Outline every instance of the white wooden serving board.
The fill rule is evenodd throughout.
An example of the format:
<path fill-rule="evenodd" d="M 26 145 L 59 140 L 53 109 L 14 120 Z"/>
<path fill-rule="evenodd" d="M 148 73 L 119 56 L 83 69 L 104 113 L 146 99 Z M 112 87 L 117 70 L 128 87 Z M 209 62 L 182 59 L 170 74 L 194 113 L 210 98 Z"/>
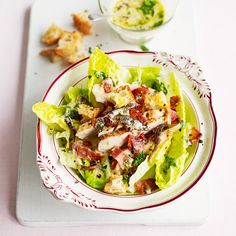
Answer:
<path fill-rule="evenodd" d="M 142 212 L 125 214 L 108 212 L 99 212 L 91 211 L 77 207 L 73 205 L 64 203 L 56 199 L 43 187 L 36 164 L 35 130 L 36 124 L 36 118 L 31 110 L 32 105 L 36 102 L 41 100 L 43 93 L 58 73 L 63 69 L 62 65 L 49 63 L 46 59 L 39 56 L 39 53 L 43 46 L 40 42 L 40 38 L 42 34 L 50 25 L 53 21 L 69 30 L 73 30 L 70 14 L 86 10 L 93 12 L 99 11 L 96 0 L 37 0 L 32 7 L 31 11 L 30 22 L 25 89 L 23 110 L 22 133 L 17 197 L 17 217 L 20 223 L 30 226 L 75 226 L 87 224 L 91 225 L 96 224 L 133 224 L 156 225 L 175 225 L 198 224 L 203 223 L 208 214 L 208 198 L 207 183 L 205 177 L 192 189 L 185 195 L 173 202 L 159 208 Z M 180 0 L 180 4 L 172 21 L 160 29 L 155 38 L 146 44 L 151 50 L 162 50 L 174 53 L 188 55 L 195 58 L 194 28 L 191 5 L 191 0 Z M 95 23 L 93 36 L 85 37 L 84 50 L 86 53 L 89 47 L 93 47 L 102 44 L 102 49 L 106 51 L 122 49 L 128 49 L 139 50 L 138 46 L 130 45 L 123 42 L 109 27 L 106 22 Z"/>

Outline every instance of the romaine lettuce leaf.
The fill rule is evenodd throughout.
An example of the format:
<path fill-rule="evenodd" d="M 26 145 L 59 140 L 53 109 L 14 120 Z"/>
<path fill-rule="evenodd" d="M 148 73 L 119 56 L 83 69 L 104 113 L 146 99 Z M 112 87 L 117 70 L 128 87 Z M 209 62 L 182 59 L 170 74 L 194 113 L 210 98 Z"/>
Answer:
<path fill-rule="evenodd" d="M 88 76 L 87 89 L 88 87 L 88 97 L 90 102 L 94 101 L 92 97 L 92 89 L 94 85 L 95 84 L 100 83 L 104 78 L 105 80 L 108 76 L 112 79 L 115 84 L 118 83 L 119 78 L 122 73 L 120 66 L 107 55 L 100 50 L 101 49 L 96 48 L 93 53 L 90 57 L 89 61 Z"/>
<path fill-rule="evenodd" d="M 182 93 L 178 80 L 177 80 L 175 75 L 174 72 L 171 72 L 169 75 L 169 81 L 168 92 L 169 97 L 174 96 L 178 96 L 180 97 L 180 101 L 177 107 L 176 106 L 176 111 L 180 119 L 184 122 L 185 122 L 186 118 L 184 102 Z"/>
<path fill-rule="evenodd" d="M 78 97 L 80 94 L 81 89 L 78 87 L 71 87 L 65 92 L 64 97 L 63 104 L 70 105 L 68 106 L 74 107 L 76 105 Z"/>
<path fill-rule="evenodd" d="M 130 73 L 132 78 L 128 79 L 128 83 L 136 82 L 136 81 L 149 87 L 152 87 L 153 84 L 157 79 L 160 75 L 161 68 L 156 66 L 150 66 L 146 67 L 139 67 L 129 68 Z"/>
<path fill-rule="evenodd" d="M 63 106 L 58 107 L 58 106 L 44 102 L 40 102 L 35 104 L 34 104 L 32 108 L 33 112 L 37 115 L 39 119 L 47 125 L 47 126 L 55 131 L 59 131 L 62 132 L 62 131 L 69 130 L 69 128 L 64 119 L 64 117 L 63 117 L 66 111 L 66 108 Z"/>
<path fill-rule="evenodd" d="M 151 156 L 146 158 L 138 167 L 134 174 L 130 177 L 129 184 L 131 186 L 132 186 L 138 181 L 143 178 L 146 174 L 154 165 L 158 163 L 162 163 L 164 159 L 164 157 L 171 143 L 171 141 L 172 135 L 170 134 L 167 138 L 160 143 L 158 145 L 154 151 L 151 155 Z"/>
<path fill-rule="evenodd" d="M 186 135 L 185 116 L 186 118 L 184 102 L 182 92 L 179 84 L 173 72 L 169 73 L 169 86 L 170 96 L 180 96 L 180 101 L 176 108 L 176 111 L 183 124 L 183 127 L 175 131 L 172 138 L 170 147 L 167 153 L 162 161 L 156 162 L 156 184 L 160 189 L 164 189 L 169 187 L 174 184 L 177 180 L 182 174 L 184 167 L 185 161 L 188 155 L 186 148 Z"/>
<path fill-rule="evenodd" d="M 75 169 L 77 169 L 77 165 L 76 156 L 74 153 L 70 152 L 66 152 L 60 151 L 60 162 L 61 164 L 66 166 L 67 167 Z"/>
<path fill-rule="evenodd" d="M 62 105 L 66 105 L 72 108 L 76 106 L 78 102 L 78 98 L 81 96 L 85 98 L 86 99 L 88 99 L 88 90 L 87 88 L 75 87 L 71 87 L 65 92 L 64 97 L 62 104 Z"/>
<path fill-rule="evenodd" d="M 81 175 L 84 179 L 87 184 L 92 187 L 97 189 L 102 190 L 109 179 L 110 175 L 111 177 L 111 172 L 110 165 L 108 159 L 106 159 L 102 164 L 101 168 L 99 168 L 99 167 L 93 170 L 82 170 L 78 169 Z"/>
<path fill-rule="evenodd" d="M 70 141 L 69 143 L 70 139 L 71 133 L 70 129 L 67 130 L 62 132 L 57 132 L 55 136 L 56 138 L 57 140 L 58 138 L 58 143 L 61 149 L 64 149 L 65 151 L 69 149 L 70 145 Z"/>
<path fill-rule="evenodd" d="M 185 133 L 184 129 L 181 129 L 181 131 L 176 131 L 173 135 L 173 137 L 171 141 L 171 144 L 168 151 L 164 157 L 156 162 L 156 182 L 157 186 L 161 189 L 164 189 L 169 187 L 174 184 L 177 180 L 182 174 L 184 168 L 184 164 L 188 154 L 185 148 L 184 133 Z"/>

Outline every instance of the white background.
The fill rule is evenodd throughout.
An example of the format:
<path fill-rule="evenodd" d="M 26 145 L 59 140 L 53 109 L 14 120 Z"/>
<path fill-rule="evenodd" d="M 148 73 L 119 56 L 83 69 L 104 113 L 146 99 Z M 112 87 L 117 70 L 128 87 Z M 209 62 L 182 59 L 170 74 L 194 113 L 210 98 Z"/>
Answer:
<path fill-rule="evenodd" d="M 207 172 L 210 192 L 210 213 L 206 222 L 202 226 L 174 227 L 126 226 L 100 226 L 73 228 L 27 228 L 20 225 L 15 218 L 15 201 L 19 144 L 19 137 L 25 62 L 25 53 L 27 40 L 28 20 L 26 13 L 34 0 L 0 0 L 0 84 L 0 113 L 0 159 L 0 235 L 25 235 L 58 235 L 75 234 L 84 236 L 89 235 L 179 235 L 236 235 L 236 154 L 235 150 L 236 144 L 236 130 L 235 126 L 236 120 L 235 101 L 236 89 L 236 25 L 236 2 L 232 0 L 197 0 L 193 1 L 198 60 L 203 67 L 205 76 L 210 84 L 213 92 L 213 101 L 218 123 L 218 138 L 214 158 Z"/>

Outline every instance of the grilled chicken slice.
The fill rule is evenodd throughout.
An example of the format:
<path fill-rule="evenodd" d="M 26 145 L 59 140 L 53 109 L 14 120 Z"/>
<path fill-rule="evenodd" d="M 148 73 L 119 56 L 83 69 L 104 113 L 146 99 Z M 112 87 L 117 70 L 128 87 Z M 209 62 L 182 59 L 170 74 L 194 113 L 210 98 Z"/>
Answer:
<path fill-rule="evenodd" d="M 97 131 L 94 126 L 92 122 L 93 121 L 88 121 L 90 122 L 83 123 L 79 128 L 77 131 L 76 136 L 81 139 L 84 139 L 91 135 L 94 135 Z"/>
<path fill-rule="evenodd" d="M 114 147 L 120 147 L 125 143 L 127 139 L 129 134 L 131 134 L 132 133 L 124 130 L 119 130 L 115 132 L 110 134 L 103 135 L 101 138 L 101 140 L 98 145 L 98 150 L 101 152 L 105 152 L 113 148 Z"/>
<path fill-rule="evenodd" d="M 141 129 L 135 129 L 135 127 L 130 126 L 130 127 L 132 131 L 119 130 L 114 132 L 114 130 L 110 129 L 111 133 L 108 133 L 108 130 L 106 130 L 106 134 L 101 136 L 100 135 L 101 140 L 98 146 L 98 150 L 102 152 L 105 152 L 111 149 L 116 146 L 116 147 L 120 147 L 125 143 L 128 136 L 130 134 L 138 135 L 138 133 L 142 132 L 147 133 L 151 130 L 158 126 L 158 125 L 166 123 L 168 118 L 166 114 L 166 110 L 165 109 L 161 109 L 159 110 L 151 110 L 144 113 L 148 120 L 146 124 L 141 127 Z"/>
<path fill-rule="evenodd" d="M 161 124 L 169 122 L 168 121 L 168 114 L 165 109 L 159 109 L 157 110 L 150 110 L 144 113 L 144 115 L 148 120 L 146 125 L 146 129 L 144 131 L 145 133 L 149 133 L 148 132 L 156 127 Z"/>

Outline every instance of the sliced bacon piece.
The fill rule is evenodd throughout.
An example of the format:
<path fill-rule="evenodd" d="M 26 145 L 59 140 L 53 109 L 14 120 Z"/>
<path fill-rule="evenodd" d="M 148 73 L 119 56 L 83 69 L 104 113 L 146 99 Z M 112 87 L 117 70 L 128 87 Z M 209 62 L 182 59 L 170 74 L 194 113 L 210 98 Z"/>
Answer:
<path fill-rule="evenodd" d="M 114 159 L 112 159 L 111 164 L 111 169 L 113 170 L 117 167 L 115 166 L 119 163 Z"/>
<path fill-rule="evenodd" d="M 109 127 L 112 126 L 113 122 L 109 115 L 105 117 L 104 116 L 104 120 L 105 126 Z"/>
<path fill-rule="evenodd" d="M 106 101 L 104 104 L 104 109 L 101 113 L 101 116 L 105 116 L 106 115 L 113 110 L 114 110 L 114 104 L 110 102 Z"/>
<path fill-rule="evenodd" d="M 74 150 L 79 146 L 84 146 L 91 147 L 92 145 L 92 143 L 90 141 L 86 140 L 77 140 L 73 142 L 72 145 L 72 149 Z"/>
<path fill-rule="evenodd" d="M 173 96 L 171 97 L 170 98 L 170 103 L 171 109 L 176 110 L 176 108 L 180 101 L 180 97 L 178 96 Z"/>
<path fill-rule="evenodd" d="M 131 118 L 139 120 L 141 123 L 146 123 L 147 121 L 147 119 L 144 115 L 143 117 L 143 113 L 139 110 L 141 109 L 137 108 L 139 109 L 133 108 L 130 109 L 130 114 Z"/>
<path fill-rule="evenodd" d="M 128 139 L 128 143 L 127 145 L 129 150 L 133 151 L 135 155 L 136 154 L 140 154 L 144 150 L 145 138 L 144 133 L 142 133 L 137 136 L 129 135 Z"/>
<path fill-rule="evenodd" d="M 92 145 L 92 143 L 88 140 L 83 140 L 83 145 L 89 147 L 93 146 Z"/>
<path fill-rule="evenodd" d="M 105 81 L 103 84 L 103 86 L 105 93 L 109 93 L 113 91 L 113 85 L 112 84 Z"/>
<path fill-rule="evenodd" d="M 147 88 L 143 86 L 138 88 L 137 88 L 132 91 L 132 92 L 137 103 L 142 104 L 144 103 L 145 97 L 148 92 L 148 88 Z"/>
<path fill-rule="evenodd" d="M 103 155 L 90 149 L 89 147 L 82 145 L 77 145 L 75 146 L 74 144 L 73 151 L 74 149 L 76 153 L 79 158 L 88 160 L 93 161 L 100 161 L 102 159 Z"/>
<path fill-rule="evenodd" d="M 119 165 L 122 170 L 124 169 L 124 163 L 127 159 L 128 161 L 129 155 L 131 155 L 130 151 L 127 149 L 123 150 L 119 148 L 116 147 L 112 149 L 111 154 L 113 158 L 117 161 Z"/>
<path fill-rule="evenodd" d="M 141 180 L 136 183 L 135 184 L 136 191 L 140 194 L 143 195 L 150 191 L 150 192 L 157 189 L 158 188 L 155 183 L 155 180 L 153 179 L 149 179 L 145 180 Z"/>
<path fill-rule="evenodd" d="M 122 151 L 123 150 L 117 147 L 114 147 L 111 151 L 111 156 L 115 159 Z"/>
<path fill-rule="evenodd" d="M 97 165 L 92 165 L 90 166 L 82 166 L 81 169 L 84 170 L 92 170 L 96 169 Z"/>
<path fill-rule="evenodd" d="M 190 131 L 189 137 L 189 141 L 192 143 L 199 141 L 201 136 L 202 136 L 202 135 L 199 130 L 193 127 Z"/>
<path fill-rule="evenodd" d="M 171 109 L 170 111 L 171 123 L 172 124 L 178 124 L 180 122 L 179 119 L 177 112 Z"/>

